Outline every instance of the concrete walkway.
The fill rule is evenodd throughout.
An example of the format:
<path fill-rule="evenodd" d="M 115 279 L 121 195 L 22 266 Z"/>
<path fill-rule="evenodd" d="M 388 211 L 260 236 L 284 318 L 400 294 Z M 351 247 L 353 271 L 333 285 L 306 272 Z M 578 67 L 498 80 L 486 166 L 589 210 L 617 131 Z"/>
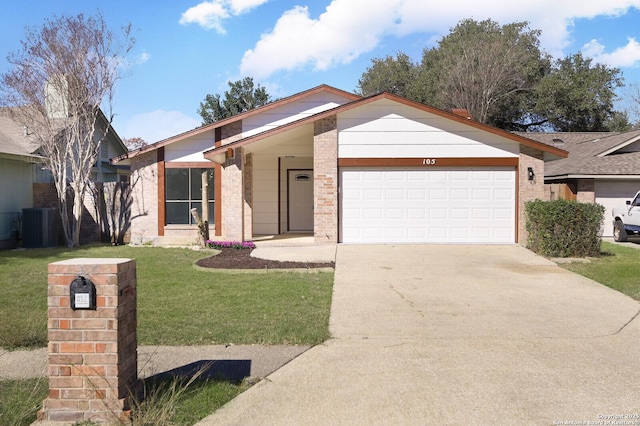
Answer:
<path fill-rule="evenodd" d="M 245 373 L 253 378 L 263 378 L 284 365 L 292 359 L 309 349 L 309 346 L 297 345 L 277 345 L 271 346 L 249 345 L 210 345 L 208 346 L 139 346 L 138 353 L 139 378 L 145 378 L 160 374 L 188 370 L 190 366 L 203 365 L 211 363 L 212 374 L 234 374 Z M 32 350 L 7 351 L 0 349 L 0 380 L 18 380 L 27 378 L 44 377 L 47 373 L 47 348 Z"/>
<path fill-rule="evenodd" d="M 640 422 L 640 344 L 640 304 L 622 294 L 567 271 L 519 246 L 341 246 L 337 247 L 336 272 L 331 318 L 332 340 L 308 350 L 201 422 L 200 425 L 365 425 L 466 424 L 543 425 L 617 421 Z"/>

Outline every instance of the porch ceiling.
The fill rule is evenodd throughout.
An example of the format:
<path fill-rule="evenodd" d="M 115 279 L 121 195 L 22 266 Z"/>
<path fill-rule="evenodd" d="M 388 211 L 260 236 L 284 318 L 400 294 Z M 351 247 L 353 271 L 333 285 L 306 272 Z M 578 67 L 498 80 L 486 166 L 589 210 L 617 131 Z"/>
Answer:
<path fill-rule="evenodd" d="M 313 122 L 305 125 L 298 127 L 260 139 L 244 146 L 245 153 L 252 153 L 256 155 L 313 155 L 313 137 L 314 127 Z"/>

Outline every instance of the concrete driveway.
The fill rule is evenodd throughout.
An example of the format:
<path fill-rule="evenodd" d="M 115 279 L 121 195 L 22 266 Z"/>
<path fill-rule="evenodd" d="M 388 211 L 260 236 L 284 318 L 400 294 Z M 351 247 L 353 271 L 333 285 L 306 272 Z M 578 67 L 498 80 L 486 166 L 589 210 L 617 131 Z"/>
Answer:
<path fill-rule="evenodd" d="M 614 421 L 640 422 L 640 304 L 626 296 L 569 272 L 519 246 L 390 246 L 339 245 L 337 249 L 335 284 L 330 325 L 333 339 L 307 351 L 203 421 L 202 424 L 229 425 L 425 424 L 466 425 L 519 424 L 543 425 L 562 424 L 621 424 Z"/>

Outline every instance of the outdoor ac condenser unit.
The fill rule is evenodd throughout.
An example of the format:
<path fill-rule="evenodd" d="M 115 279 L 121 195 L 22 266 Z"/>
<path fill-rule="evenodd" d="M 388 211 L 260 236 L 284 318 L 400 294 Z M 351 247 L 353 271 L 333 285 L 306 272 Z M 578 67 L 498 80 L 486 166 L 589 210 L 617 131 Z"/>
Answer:
<path fill-rule="evenodd" d="M 23 210 L 23 218 L 22 222 L 23 230 L 22 236 L 23 236 L 22 246 L 26 248 L 31 248 L 54 247 L 58 245 L 57 220 L 57 216 L 56 209 L 52 208 L 27 208 Z"/>

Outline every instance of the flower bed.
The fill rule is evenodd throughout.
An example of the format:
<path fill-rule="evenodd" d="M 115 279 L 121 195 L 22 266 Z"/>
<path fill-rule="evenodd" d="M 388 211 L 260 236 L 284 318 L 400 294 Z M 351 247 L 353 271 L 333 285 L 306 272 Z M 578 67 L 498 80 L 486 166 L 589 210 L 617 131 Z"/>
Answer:
<path fill-rule="evenodd" d="M 227 248 L 240 249 L 253 249 L 256 247 L 254 243 L 250 241 L 245 241 L 241 242 L 237 241 L 217 241 L 207 240 L 205 243 L 207 247 L 215 249 L 219 249 L 219 250 Z"/>

